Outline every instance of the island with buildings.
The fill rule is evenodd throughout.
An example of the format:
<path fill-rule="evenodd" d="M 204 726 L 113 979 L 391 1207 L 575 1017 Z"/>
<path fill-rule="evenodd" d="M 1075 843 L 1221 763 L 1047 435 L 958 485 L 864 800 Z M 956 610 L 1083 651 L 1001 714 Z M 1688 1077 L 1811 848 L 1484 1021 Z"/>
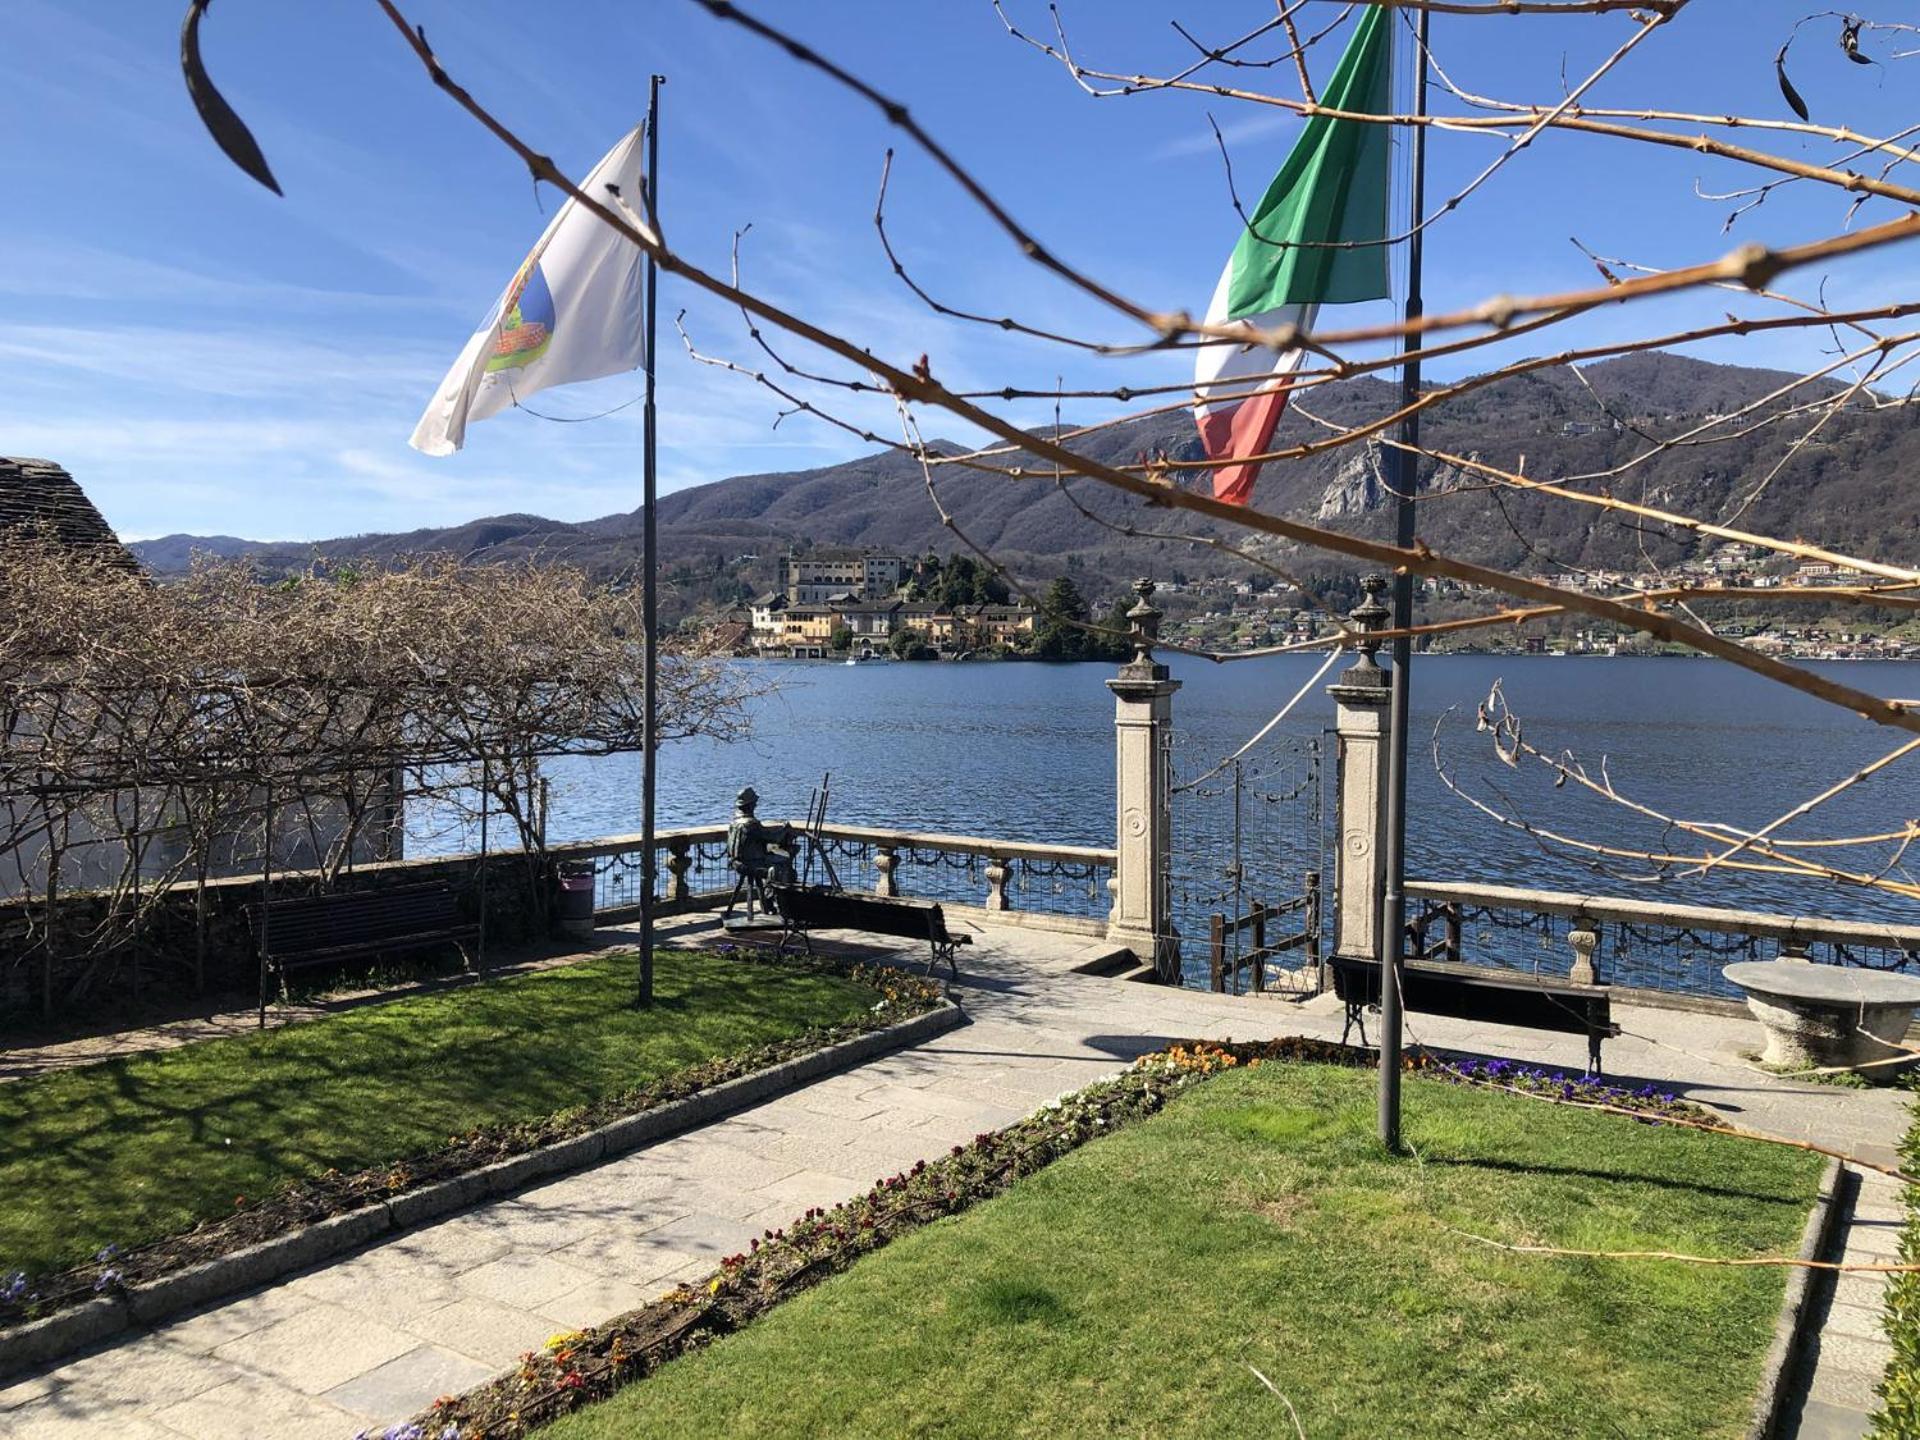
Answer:
<path fill-rule="evenodd" d="M 1071 578 L 1056 579 L 1039 606 L 1014 597 L 993 569 L 964 555 L 911 557 L 870 548 L 841 547 L 791 551 L 778 559 L 776 586 L 730 613 L 736 652 L 770 658 L 851 660 L 963 658 L 1106 659 L 1125 633 L 1125 623 L 1114 621 L 1115 640 L 1104 639 L 1090 619 L 1090 610 Z"/>

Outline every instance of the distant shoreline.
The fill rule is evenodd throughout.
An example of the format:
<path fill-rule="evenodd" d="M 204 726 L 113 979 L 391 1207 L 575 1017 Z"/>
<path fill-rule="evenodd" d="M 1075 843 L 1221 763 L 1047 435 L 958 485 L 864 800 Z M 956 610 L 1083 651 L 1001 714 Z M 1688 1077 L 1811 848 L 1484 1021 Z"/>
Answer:
<path fill-rule="evenodd" d="M 1057 665 L 1080 664 L 1095 664 L 1110 665 L 1117 662 L 1054 658 L 1014 653 L 1000 654 L 949 656 L 932 656 L 921 659 L 905 660 L 889 655 L 854 660 L 853 667 L 872 665 L 895 665 L 910 666 L 923 665 L 1023 663 Z M 848 657 L 838 655 L 801 657 L 748 653 L 733 655 L 733 659 L 848 668 Z"/>
<path fill-rule="evenodd" d="M 1527 661 L 1554 658 L 1573 658 L 1596 661 L 1613 660 L 1713 660 L 1717 658 L 1693 650 L 1672 650 L 1610 655 L 1592 651 L 1538 652 L 1468 649 L 1417 652 L 1416 658 L 1423 661 L 1462 658 L 1489 658 Z M 1063 666 L 1090 665 L 1113 669 L 1115 661 L 1054 659 L 1028 655 L 1008 654 L 985 656 L 939 657 L 920 660 L 900 660 L 890 656 L 857 661 L 853 668 L 870 665 L 915 667 L 961 664 L 995 664 L 1016 663 Z M 1920 654 L 1910 656 L 1808 655 L 1787 652 L 1773 657 L 1797 663 L 1895 664 L 1920 664 Z M 746 654 L 729 657 L 735 660 L 849 669 L 845 657 L 798 657 Z M 1301 656 L 1322 655 L 1324 651 L 1304 649 L 1290 653 Z M 1171 656 L 1181 652 L 1162 649 L 1162 655 Z M 1278 655 L 1259 658 L 1284 658 Z"/>

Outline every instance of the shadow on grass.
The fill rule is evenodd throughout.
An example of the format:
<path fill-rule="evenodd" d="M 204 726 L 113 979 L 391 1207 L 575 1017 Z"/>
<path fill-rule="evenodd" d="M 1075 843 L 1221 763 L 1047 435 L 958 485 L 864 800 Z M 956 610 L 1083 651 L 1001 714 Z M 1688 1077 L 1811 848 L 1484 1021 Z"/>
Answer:
<path fill-rule="evenodd" d="M 331 1168 L 349 1173 L 428 1151 L 475 1127 L 531 1122 L 645 1084 L 697 1064 L 864 1014 L 873 993 L 817 971 L 767 969 L 750 975 L 716 955 L 664 952 L 653 1007 L 631 1005 L 631 966 L 622 952 L 489 985 L 425 994 L 300 1025 L 111 1060 L 0 1085 L 0 1267 L 44 1271 L 77 1262 L 109 1241 L 128 1248 L 176 1231 Z"/>
<path fill-rule="evenodd" d="M 1053 1326 L 1072 1320 L 1072 1312 L 1054 1291 L 1030 1281 L 999 1277 L 982 1281 L 961 1292 L 957 1308 L 995 1324 L 1034 1324 Z"/>
<path fill-rule="evenodd" d="M 1749 1189 L 1731 1188 L 1702 1182 L 1675 1178 L 1643 1169 L 1581 1167 L 1541 1162 L 1520 1162 L 1481 1157 L 1435 1155 L 1425 1152 L 1420 1162 L 1430 1166 L 1488 1171 L 1533 1177 L 1552 1176 L 1612 1183 L 1640 1184 L 1724 1199 L 1748 1201 L 1765 1204 L 1800 1203 L 1798 1199 Z"/>

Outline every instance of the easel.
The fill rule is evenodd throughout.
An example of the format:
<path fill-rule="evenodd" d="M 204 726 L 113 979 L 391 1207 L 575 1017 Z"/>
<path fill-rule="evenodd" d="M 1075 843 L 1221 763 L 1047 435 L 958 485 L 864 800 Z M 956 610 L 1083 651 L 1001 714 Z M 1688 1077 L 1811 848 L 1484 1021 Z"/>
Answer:
<path fill-rule="evenodd" d="M 806 822 L 801 835 L 807 841 L 805 866 L 800 877 L 802 885 L 809 883 L 814 859 L 818 857 L 826 877 L 826 888 L 835 892 L 841 891 L 843 887 L 823 843 L 823 832 L 830 793 L 830 772 L 825 772 L 821 784 L 810 795 Z"/>

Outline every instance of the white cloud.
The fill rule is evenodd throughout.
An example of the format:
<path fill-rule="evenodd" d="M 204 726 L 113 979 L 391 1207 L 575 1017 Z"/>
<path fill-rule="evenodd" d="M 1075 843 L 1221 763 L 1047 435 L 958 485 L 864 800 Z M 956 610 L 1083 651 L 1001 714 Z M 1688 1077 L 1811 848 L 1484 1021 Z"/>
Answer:
<path fill-rule="evenodd" d="M 241 309 L 258 314 L 327 312 L 361 306 L 382 313 L 449 310 L 449 303 L 410 293 L 383 293 L 330 289 L 253 276 L 217 275 L 95 247 L 53 244 L 0 236 L 0 293 L 27 298 L 106 302 L 121 307 L 146 303 Z"/>
<path fill-rule="evenodd" d="M 404 347 L 377 333 L 365 333 L 352 347 L 325 344 L 259 331 L 215 331 L 156 326 L 79 326 L 0 324 L 0 357 L 26 364 L 53 366 L 98 377 L 137 382 L 167 391 L 192 391 L 227 397 L 259 397 L 311 393 L 318 387 L 345 385 L 373 388 L 406 388 L 425 395 L 443 372 L 431 353 L 416 344 Z"/>
<path fill-rule="evenodd" d="M 1230 148 L 1242 142 L 1265 138 L 1295 128 L 1299 118 L 1290 111 L 1274 107 L 1264 107 L 1257 113 L 1238 116 L 1220 125 L 1221 134 Z M 1146 153 L 1149 160 L 1164 161 L 1218 153 L 1218 144 L 1211 126 L 1198 126 L 1193 133 L 1166 141 Z"/>

